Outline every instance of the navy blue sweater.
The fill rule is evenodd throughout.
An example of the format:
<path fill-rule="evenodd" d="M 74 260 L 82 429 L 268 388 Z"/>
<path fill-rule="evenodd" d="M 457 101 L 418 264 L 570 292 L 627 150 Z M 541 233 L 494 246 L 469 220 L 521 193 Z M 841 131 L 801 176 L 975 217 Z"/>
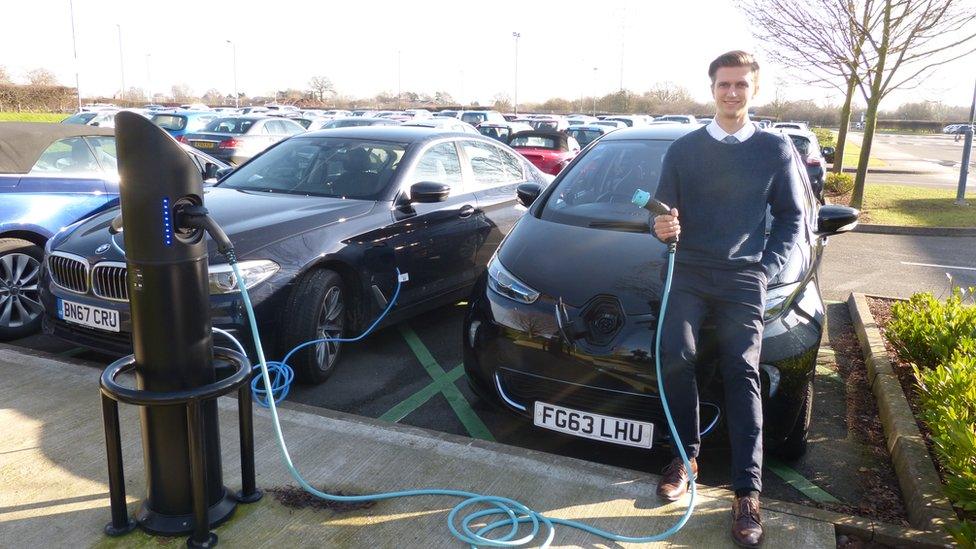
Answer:
<path fill-rule="evenodd" d="M 769 281 L 782 267 L 802 228 L 802 180 L 794 163 L 791 144 L 782 136 L 760 131 L 742 143 L 728 144 L 713 139 L 704 126 L 674 141 L 665 156 L 656 198 L 678 209 L 681 234 L 676 262 L 717 269 L 736 269 L 760 263 Z M 768 241 L 765 236 L 767 205 L 772 218 Z"/>

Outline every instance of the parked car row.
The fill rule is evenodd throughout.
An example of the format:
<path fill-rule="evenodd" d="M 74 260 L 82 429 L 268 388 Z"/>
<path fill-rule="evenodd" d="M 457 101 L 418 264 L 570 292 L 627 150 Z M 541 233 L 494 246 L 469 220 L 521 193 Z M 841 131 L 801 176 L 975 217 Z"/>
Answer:
<path fill-rule="evenodd" d="M 461 298 L 471 302 L 462 327 L 465 372 L 476 393 L 517 414 L 530 418 L 539 403 L 631 421 L 653 421 L 655 442 L 663 441 L 665 430 L 652 367 L 651 336 L 662 285 L 656 277 L 664 249 L 649 233 L 647 213 L 628 203 L 637 187 L 653 193 L 669 143 L 701 125 L 671 122 L 615 131 L 590 119 L 559 132 L 531 129 L 511 133 L 513 123 L 486 116 L 477 130 L 464 130 L 462 117 L 424 117 L 402 124 L 336 128 L 310 132 L 288 118 L 236 114 L 212 118 L 202 130 L 183 133 L 184 147 L 208 178 L 227 165 L 199 150 L 222 151 L 224 141 L 279 137 L 206 189 L 206 206 L 234 242 L 270 356 L 279 357 L 296 344 L 317 337 L 356 334 L 377 315 L 396 286 L 395 264 L 407 279 L 388 325 Z M 69 125 L 44 125 L 53 135 L 42 140 L 39 129 L 0 125 L 0 142 L 23 142 L 25 151 L 0 168 L 0 192 L 29 197 L 28 186 L 46 174 L 50 193 L 35 197 L 32 211 L 44 218 L 27 220 L 23 212 L 0 213 L 0 317 L 0 337 L 17 337 L 43 321 L 45 332 L 82 346 L 120 355 L 132 352 L 124 232 L 112 240 L 108 225 L 118 215 L 114 139 L 111 129 Z M 816 272 L 825 237 L 851 229 L 857 218 L 856 210 L 819 204 L 808 168 L 819 147 L 812 140 L 803 156 L 798 140 L 806 133 L 783 130 L 796 146 L 794 166 L 808 187 L 804 204 L 805 230 L 782 272 L 770 282 L 762 360 L 767 436 L 771 446 L 802 451 L 809 425 L 813 371 L 825 316 Z M 224 259 L 212 248 L 209 255 L 212 323 L 253 345 L 240 315 L 241 301 Z M 342 350 L 339 343 L 323 343 L 296 354 L 291 363 L 302 383 L 321 383 L 334 371 Z M 710 332 L 703 335 L 703 403 L 718 421 L 725 403 L 715 377 Z M 272 134 L 273 123 L 291 123 L 300 128 L 293 134 Z M 572 315 L 579 330 L 568 333 L 560 327 L 560 314 Z M 26 224 L 51 227 L 29 238 Z M 488 130 L 511 132 L 507 145 Z M 66 196 L 88 199 L 69 208 Z M 584 150 L 572 132 L 591 141 Z M 66 206 L 55 215 L 54 196 Z"/>
<path fill-rule="evenodd" d="M 617 425 L 649 420 L 655 425 L 653 442 L 665 441 L 659 396 L 655 394 L 650 337 L 661 286 L 652 279 L 634 284 L 630 272 L 658 272 L 661 250 L 628 201 L 638 185 L 652 192 L 660 171 L 660 160 L 671 141 L 699 126 L 674 120 L 600 137 L 573 163 L 552 153 L 561 147 L 578 154 L 580 145 L 570 133 L 590 126 L 604 133 L 612 129 L 589 119 L 556 132 L 518 131 L 508 140 L 523 156 L 487 137 L 441 132 L 433 128 L 355 128 L 301 134 L 278 142 L 207 191 L 207 205 L 235 241 L 248 243 L 239 249 L 247 283 L 254 293 L 260 322 L 279 356 L 294 344 L 318 336 L 354 332 L 375 315 L 394 284 L 389 267 L 370 254 L 389 253 L 409 277 L 393 322 L 465 296 L 471 304 L 461 331 L 467 379 L 479 394 L 517 414 L 530 418 L 539 405 L 616 418 Z M 767 440 L 787 453 L 803 452 L 809 426 L 813 372 L 824 316 L 816 272 L 824 237 L 850 229 L 857 212 L 839 207 L 820 208 L 810 167 L 820 147 L 795 128 L 780 131 L 796 145 L 795 169 L 807 173 L 806 228 L 784 271 L 770 283 L 762 361 Z M 106 351 L 128 352 L 130 344 L 124 256 L 109 244 L 107 225 L 118 211 L 105 210 L 51 238 L 39 271 L 46 330 L 74 342 Z M 247 338 L 238 314 L 240 301 L 219 255 L 210 253 L 213 322 Z M 341 347 L 322 343 L 291 361 L 303 382 L 321 382 L 335 369 Z M 702 401 L 712 420 L 719 422 L 724 403 L 716 375 L 711 332 L 702 335 Z M 525 160 L 534 155 L 560 174 L 553 183 Z M 573 315 L 573 331 L 561 329 L 561 314 Z M 512 203 L 514 196 L 529 212 L 521 218 Z M 613 289 L 615 300 L 593 292 L 593 288 Z M 496 119 L 478 131 L 502 128 Z"/>

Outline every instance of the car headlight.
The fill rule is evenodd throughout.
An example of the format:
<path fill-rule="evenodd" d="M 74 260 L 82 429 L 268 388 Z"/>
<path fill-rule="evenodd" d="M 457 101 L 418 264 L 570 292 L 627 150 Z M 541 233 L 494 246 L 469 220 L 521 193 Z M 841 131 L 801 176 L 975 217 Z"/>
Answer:
<path fill-rule="evenodd" d="M 801 283 L 795 283 L 776 286 L 767 290 L 764 320 L 769 321 L 781 315 L 791 304 L 800 289 Z"/>
<path fill-rule="evenodd" d="M 488 286 L 494 291 L 504 296 L 519 302 L 527 304 L 531 304 L 537 300 L 539 296 L 539 292 L 534 290 L 518 279 L 504 268 L 496 256 L 491 259 L 488 266 Z"/>
<path fill-rule="evenodd" d="M 244 280 L 245 288 L 250 289 L 279 271 L 280 266 L 272 260 L 251 260 L 238 262 L 238 268 Z M 229 264 L 209 265 L 209 290 L 211 294 L 220 294 L 231 293 L 239 291 L 236 275 Z"/>

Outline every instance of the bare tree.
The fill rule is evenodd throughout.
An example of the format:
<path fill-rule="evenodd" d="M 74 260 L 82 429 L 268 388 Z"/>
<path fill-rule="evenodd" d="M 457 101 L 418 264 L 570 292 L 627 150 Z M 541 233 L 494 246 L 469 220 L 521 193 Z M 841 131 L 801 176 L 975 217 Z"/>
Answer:
<path fill-rule="evenodd" d="M 27 72 L 26 76 L 29 84 L 35 86 L 57 86 L 58 82 L 56 76 L 49 70 L 42 68 L 37 68 Z"/>
<path fill-rule="evenodd" d="M 868 23 L 875 0 L 810 0 L 806 2 L 796 2 L 792 0 L 738 0 L 739 7 L 744 11 L 769 58 L 786 67 L 808 84 L 833 87 L 845 94 L 845 100 L 841 110 L 838 139 L 832 171 L 839 173 L 843 170 L 843 156 L 851 115 L 852 104 L 863 67 L 869 65 L 874 60 L 864 55 L 863 48 L 866 37 L 859 29 Z"/>
<path fill-rule="evenodd" d="M 211 88 L 204 94 L 202 98 L 204 102 L 211 105 L 223 103 L 224 99 L 224 95 L 218 90 L 214 88 Z"/>
<path fill-rule="evenodd" d="M 182 103 L 192 99 L 192 92 L 188 85 L 184 84 L 176 84 L 171 87 L 171 91 L 172 95 L 174 101 Z"/>
<path fill-rule="evenodd" d="M 910 89 L 918 86 L 939 67 L 976 51 L 973 38 L 976 38 L 976 11 L 971 7 L 961 7 L 961 0 L 878 0 L 867 4 L 871 5 L 869 15 L 863 18 L 853 17 L 849 11 L 850 20 L 859 34 L 865 37 L 860 55 L 862 66 L 870 68 L 858 79 L 858 86 L 867 105 L 865 125 L 851 205 L 860 209 L 863 199 L 867 168 L 880 104 L 889 93 L 900 88 Z M 845 3 L 845 10 L 853 6 Z"/>
<path fill-rule="evenodd" d="M 8 71 L 5 66 L 0 65 L 0 85 L 9 85 L 13 83 Z"/>
<path fill-rule="evenodd" d="M 324 101 L 324 97 L 326 93 L 332 94 L 336 91 L 333 84 L 329 78 L 324 76 L 315 76 L 309 82 L 309 87 L 314 96 L 320 101 Z"/>

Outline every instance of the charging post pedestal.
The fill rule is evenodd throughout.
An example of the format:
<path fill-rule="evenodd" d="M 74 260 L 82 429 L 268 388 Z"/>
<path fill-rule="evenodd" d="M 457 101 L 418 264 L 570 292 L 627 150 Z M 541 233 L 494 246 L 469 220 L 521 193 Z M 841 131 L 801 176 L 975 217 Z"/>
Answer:
<path fill-rule="evenodd" d="M 112 521 L 104 530 L 110 535 L 121 535 L 137 525 L 149 533 L 169 536 L 191 534 L 188 544 L 196 548 L 216 545 L 216 537 L 209 528 L 229 519 L 238 502 L 256 502 L 261 496 L 255 485 L 252 412 L 250 388 L 251 366 L 245 355 L 213 346 L 210 318 L 207 247 L 202 229 L 180 226 L 180 208 L 203 205 L 202 178 L 197 168 L 173 138 L 139 114 L 123 112 L 116 115 L 118 161 L 121 178 L 120 193 L 134 354 L 113 363 L 104 372 L 100 381 L 108 463 Z M 129 518 L 126 507 L 117 402 L 140 406 L 140 419 L 146 475 L 146 496 L 134 522 Z M 243 490 L 234 496 L 223 485 L 219 429 L 216 398 L 236 390 L 238 395 Z M 129 370 L 135 373 L 135 388 L 121 385 L 116 378 Z"/>

